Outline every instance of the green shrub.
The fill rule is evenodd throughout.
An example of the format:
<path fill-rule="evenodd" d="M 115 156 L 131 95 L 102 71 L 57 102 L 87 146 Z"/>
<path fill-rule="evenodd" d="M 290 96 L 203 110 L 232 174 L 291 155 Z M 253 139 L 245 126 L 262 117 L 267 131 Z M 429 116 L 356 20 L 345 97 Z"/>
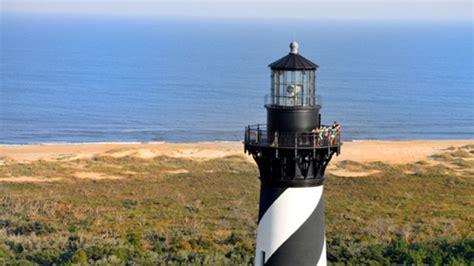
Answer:
<path fill-rule="evenodd" d="M 329 262 L 335 263 L 354 264 L 381 264 L 385 265 L 396 264 L 413 264 L 417 265 L 424 264 L 435 265 L 448 264 L 453 265 L 467 265 L 474 260 L 474 239 L 459 240 L 455 241 L 441 240 L 427 241 L 415 243 L 409 243 L 401 239 L 396 239 L 384 244 L 369 244 L 341 238 L 337 237 L 327 242 L 328 252 L 327 257 Z"/>
<path fill-rule="evenodd" d="M 252 263 L 254 256 L 254 250 L 248 247 L 242 243 L 237 243 L 225 256 L 231 260 L 232 264 L 239 264 L 241 265 L 244 264 L 248 264 Z"/>
<path fill-rule="evenodd" d="M 55 229 L 51 226 L 45 223 L 42 223 L 37 221 L 35 222 L 25 222 L 17 225 L 7 230 L 8 234 L 15 235 L 29 235 L 33 233 L 37 235 L 42 235 L 49 234 L 55 232 Z"/>
<path fill-rule="evenodd" d="M 229 244 L 234 245 L 240 242 L 242 242 L 242 238 L 239 236 L 234 232 L 232 232 L 228 239 L 227 238 L 224 242 L 225 244 Z"/>
<path fill-rule="evenodd" d="M 139 248 L 141 244 L 141 235 L 139 233 L 131 231 L 128 231 L 126 235 L 126 239 L 129 244 L 135 247 Z"/>
<path fill-rule="evenodd" d="M 61 262 L 60 258 L 61 254 L 60 250 L 56 249 L 45 249 L 26 256 L 26 259 L 32 262 L 42 265 L 48 265 L 57 264 Z"/>
<path fill-rule="evenodd" d="M 108 245 L 103 245 L 93 244 L 95 245 L 88 246 L 85 250 L 86 253 L 88 258 L 93 260 L 96 261 L 101 260 L 99 259 L 105 258 L 113 254 L 112 248 L 107 246 Z"/>
<path fill-rule="evenodd" d="M 158 255 L 163 256 L 165 253 L 165 248 L 161 242 L 156 242 L 153 248 L 153 251 L 157 253 Z"/>
<path fill-rule="evenodd" d="M 87 260 L 88 260 L 87 254 L 84 250 L 80 249 L 76 251 L 72 257 L 71 260 L 72 263 L 83 264 L 87 264 Z"/>

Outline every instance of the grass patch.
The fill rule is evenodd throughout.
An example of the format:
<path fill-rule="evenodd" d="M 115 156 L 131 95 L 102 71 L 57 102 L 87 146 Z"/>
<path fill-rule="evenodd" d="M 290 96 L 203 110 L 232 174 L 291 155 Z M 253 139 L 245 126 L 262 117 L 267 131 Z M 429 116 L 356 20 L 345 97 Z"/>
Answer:
<path fill-rule="evenodd" d="M 0 168 L 0 173 L 10 176 L 64 177 L 60 182 L 42 183 L 0 183 L 0 264 L 66 264 L 70 263 L 111 264 L 201 264 L 210 265 L 247 264 L 251 262 L 254 254 L 259 185 L 257 168 L 240 157 L 230 157 L 207 161 L 199 161 L 171 158 L 163 156 L 148 160 L 131 157 L 98 156 L 93 159 L 62 162 L 38 161 L 27 165 L 6 160 Z M 351 161 L 339 162 L 338 167 L 354 171 L 379 170 L 376 174 L 360 177 L 329 177 L 325 185 L 326 225 L 328 240 L 328 258 L 330 262 L 347 264 L 394 263 L 456 264 L 472 260 L 473 218 L 469 216 L 473 208 L 474 179 L 470 157 L 458 150 L 450 150 L 436 158 L 441 164 L 433 165 L 424 162 L 402 165 L 390 165 L 380 162 L 363 164 Z M 92 180 L 73 178 L 75 172 L 89 172 L 124 177 L 118 180 Z M 473 146 L 459 149 L 471 153 Z M 182 169 L 188 171 L 177 174 L 169 172 Z"/>
<path fill-rule="evenodd" d="M 474 145 L 467 145 L 458 148 L 448 149 L 450 151 L 437 154 L 436 154 L 431 157 L 435 159 L 435 160 L 442 161 L 450 163 L 464 161 L 468 161 L 472 162 L 472 160 L 474 157 Z M 472 163 L 468 165 L 472 167 Z"/>

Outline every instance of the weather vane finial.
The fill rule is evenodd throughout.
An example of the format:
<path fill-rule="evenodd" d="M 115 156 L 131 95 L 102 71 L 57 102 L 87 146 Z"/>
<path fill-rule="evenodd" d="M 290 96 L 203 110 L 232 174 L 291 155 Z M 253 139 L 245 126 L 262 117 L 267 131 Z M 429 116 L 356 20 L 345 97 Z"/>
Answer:
<path fill-rule="evenodd" d="M 290 53 L 294 54 L 298 54 L 298 48 L 299 46 L 297 42 L 295 41 L 294 41 L 290 43 Z"/>
<path fill-rule="evenodd" d="M 298 52 L 298 48 L 299 46 L 295 39 L 295 32 L 293 32 L 293 40 L 290 44 L 290 53 L 295 54 L 299 53 Z"/>

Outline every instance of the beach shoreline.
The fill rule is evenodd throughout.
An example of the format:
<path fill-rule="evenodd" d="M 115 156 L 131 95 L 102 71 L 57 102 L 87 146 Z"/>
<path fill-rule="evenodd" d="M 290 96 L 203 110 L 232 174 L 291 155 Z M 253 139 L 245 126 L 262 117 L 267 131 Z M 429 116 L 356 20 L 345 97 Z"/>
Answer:
<path fill-rule="evenodd" d="M 164 142 L 113 142 L 91 143 L 67 143 L 63 144 L 57 143 L 17 145 L 0 145 L 0 156 L 6 159 L 24 162 L 29 162 L 39 160 L 68 160 L 92 158 L 99 155 L 108 155 L 116 157 L 132 156 L 146 159 L 150 159 L 159 156 L 166 156 L 176 158 L 183 158 L 199 160 L 210 160 L 230 156 L 245 156 L 249 161 L 253 161 L 252 157 L 244 155 L 243 143 L 236 141 L 208 141 L 206 142 L 176 143 Z M 363 140 L 347 141 L 343 143 L 341 154 L 333 158 L 333 163 L 345 160 L 350 160 L 359 162 L 382 161 L 388 163 L 409 163 L 424 160 L 429 160 L 430 156 L 442 152 L 451 147 L 459 147 L 467 145 L 474 145 L 474 140 L 411 140 L 407 141 Z"/>

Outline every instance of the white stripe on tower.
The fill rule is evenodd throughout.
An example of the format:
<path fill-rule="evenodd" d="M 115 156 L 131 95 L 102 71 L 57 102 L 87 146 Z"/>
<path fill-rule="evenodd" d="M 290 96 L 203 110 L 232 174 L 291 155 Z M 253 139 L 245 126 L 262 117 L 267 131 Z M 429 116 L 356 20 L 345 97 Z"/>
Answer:
<path fill-rule="evenodd" d="M 291 235 L 299 229 L 315 210 L 320 200 L 322 201 L 323 185 L 314 187 L 301 187 L 297 188 L 291 187 L 286 189 L 272 204 L 265 212 L 258 225 L 257 234 L 256 252 L 255 265 L 262 265 L 267 262 L 271 256 Z M 325 244 L 323 248 L 323 252 L 317 265 L 325 265 Z"/>
<path fill-rule="evenodd" d="M 317 266 L 326 266 L 327 264 L 326 246 L 326 238 L 324 238 L 323 248 L 321 254 L 321 255 L 318 261 Z"/>

